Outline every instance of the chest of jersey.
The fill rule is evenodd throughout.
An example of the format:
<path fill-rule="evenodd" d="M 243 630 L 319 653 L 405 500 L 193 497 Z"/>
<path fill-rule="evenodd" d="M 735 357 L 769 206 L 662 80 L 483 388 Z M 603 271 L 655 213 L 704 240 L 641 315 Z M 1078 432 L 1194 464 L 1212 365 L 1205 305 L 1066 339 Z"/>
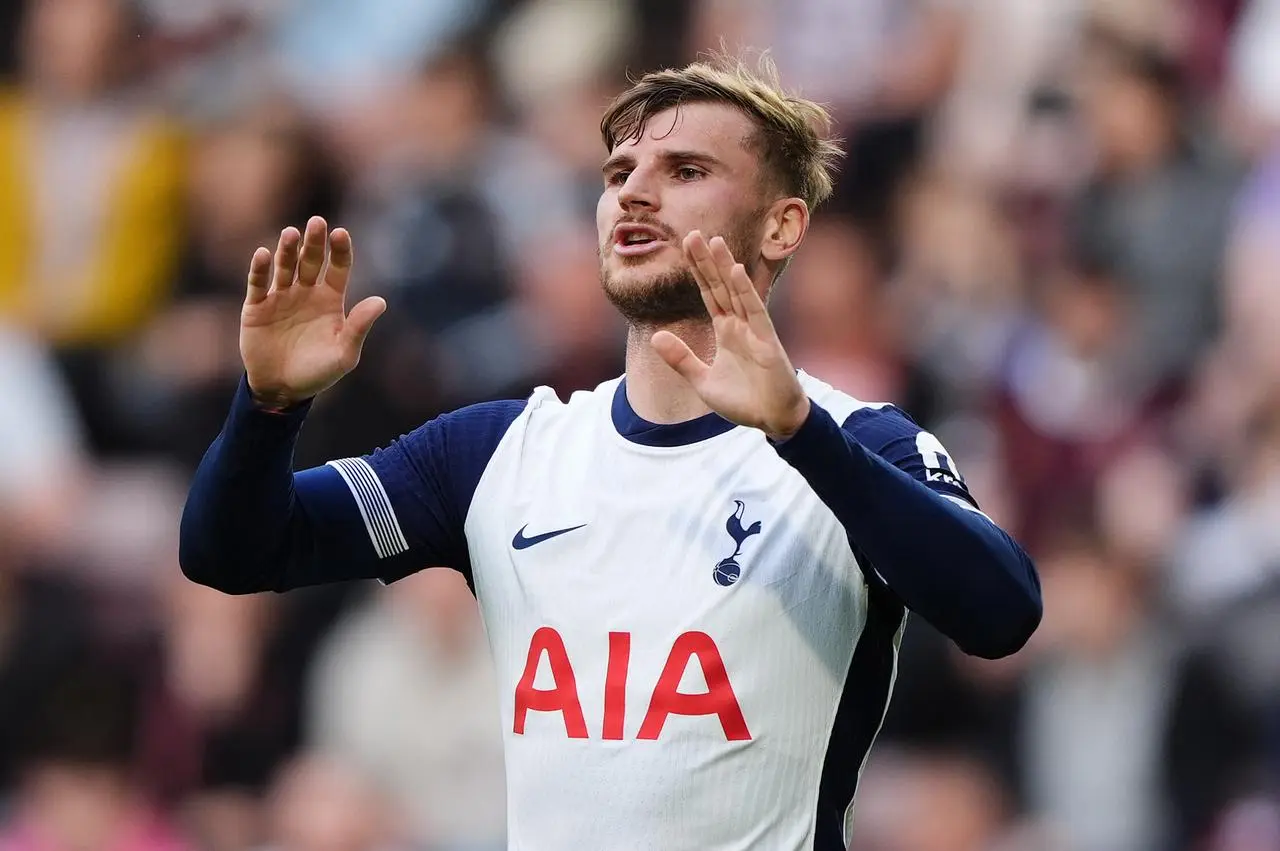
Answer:
<path fill-rule="evenodd" d="M 466 526 L 475 582 L 496 660 L 508 734 L 608 741 L 680 738 L 725 743 L 771 734 L 786 751 L 807 746 L 807 732 L 787 742 L 808 706 L 819 726 L 824 707 L 834 706 L 865 615 L 864 583 L 839 522 L 757 432 L 740 429 L 685 447 L 650 447 L 630 443 L 594 416 L 537 415 L 536 409 L 499 447 L 474 498 Z"/>

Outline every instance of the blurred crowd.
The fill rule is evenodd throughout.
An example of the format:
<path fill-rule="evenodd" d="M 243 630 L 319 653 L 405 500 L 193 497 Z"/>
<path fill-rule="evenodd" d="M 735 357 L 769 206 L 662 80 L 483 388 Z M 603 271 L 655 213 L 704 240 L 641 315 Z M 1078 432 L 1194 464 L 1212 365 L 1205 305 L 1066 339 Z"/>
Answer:
<path fill-rule="evenodd" d="M 377 292 L 389 301 L 358 370 L 316 403 L 297 453 L 300 467 L 368 451 L 445 410 L 550 384 L 564 394 L 620 373 L 624 329 L 599 291 L 593 217 L 602 157 L 598 116 L 630 74 L 684 62 L 706 49 L 768 48 L 790 85 L 830 106 L 849 151 L 837 189 L 774 296 L 773 312 L 796 364 L 862 399 L 896 402 L 949 446 L 979 503 L 1035 554 L 1045 587 L 1046 619 L 1029 647 L 1001 663 L 964 658 L 917 619 L 907 628 L 894 702 L 863 778 L 852 851 L 1275 851 L 1280 848 L 1280 94 L 1280 0 L 68 0 L 0 0 L 0 850 L 30 851 L 484 851 L 503 847 L 503 775 L 497 693 L 473 599 L 459 576 L 429 570 L 389 587 L 327 586 L 281 596 L 227 597 L 184 581 L 176 566 L 176 533 L 187 479 L 220 426 L 239 375 L 237 315 L 251 252 L 313 213 L 351 229 L 356 245 L 355 298 Z"/>

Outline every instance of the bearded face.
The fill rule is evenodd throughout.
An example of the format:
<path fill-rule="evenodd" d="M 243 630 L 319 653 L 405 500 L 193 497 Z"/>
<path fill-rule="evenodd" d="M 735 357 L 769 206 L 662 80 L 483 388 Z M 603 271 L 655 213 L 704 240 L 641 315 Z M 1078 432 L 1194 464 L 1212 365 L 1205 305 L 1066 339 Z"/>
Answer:
<path fill-rule="evenodd" d="M 625 223 L 618 228 L 624 235 L 600 247 L 600 278 L 605 295 L 629 323 L 642 326 L 657 326 L 692 320 L 707 320 L 709 316 L 691 270 L 680 248 L 683 235 L 666 235 L 670 230 L 657 222 L 646 225 L 664 235 L 653 237 L 662 244 L 635 256 L 623 255 L 623 263 L 611 262 L 609 256 L 617 239 L 629 239 L 631 245 L 651 245 L 626 234 L 630 230 Z M 705 235 L 722 235 L 735 258 L 747 258 L 745 265 L 749 275 L 755 272 L 755 237 L 758 226 L 758 213 L 753 211 L 748 215 L 744 215 L 727 230 L 718 232 L 701 227 Z M 664 250 L 669 246 L 674 247 L 671 252 Z M 677 255 L 669 259 L 668 253 Z"/>
<path fill-rule="evenodd" d="M 713 103 L 691 103 L 652 116 L 638 137 L 619 142 L 603 166 L 604 187 L 597 208 L 601 284 L 608 298 L 631 324 L 654 326 L 707 318 L 708 314 L 682 249 L 682 239 L 695 228 L 708 238 L 723 237 L 734 256 L 753 275 L 762 261 L 761 243 L 768 204 L 763 196 L 759 156 L 749 141 L 756 129 L 751 120 L 734 107 Z"/>

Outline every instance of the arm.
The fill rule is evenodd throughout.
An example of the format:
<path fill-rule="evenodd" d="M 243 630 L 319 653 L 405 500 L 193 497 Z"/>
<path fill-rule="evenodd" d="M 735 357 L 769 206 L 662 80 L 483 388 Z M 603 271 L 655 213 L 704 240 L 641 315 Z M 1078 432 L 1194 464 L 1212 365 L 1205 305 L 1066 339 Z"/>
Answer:
<path fill-rule="evenodd" d="M 985 658 L 1000 658 L 1020 650 L 1037 627 L 1042 615 L 1040 584 L 1032 561 L 1018 544 L 978 510 L 939 442 L 895 408 L 858 410 L 841 426 L 820 406 L 813 402 L 803 425 L 792 437 L 776 445 L 780 456 L 800 472 L 845 527 L 854 550 L 909 609 L 921 615 L 967 653 Z"/>
<path fill-rule="evenodd" d="M 180 566 L 189 579 L 231 593 L 252 593 L 348 579 L 404 575 L 419 567 L 451 563 L 464 570 L 454 544 L 461 526 L 445 500 L 425 497 L 438 485 L 431 462 L 440 460 L 442 446 L 431 436 L 444 428 L 429 424 L 376 457 L 393 486 L 384 486 L 371 458 L 348 460 L 295 474 L 292 470 L 295 442 L 313 398 L 356 366 L 369 328 L 386 307 L 381 297 L 367 297 L 346 314 L 345 297 L 354 255 L 350 234 L 340 227 L 330 234 L 323 218 L 312 217 L 304 235 L 292 226 L 283 230 L 275 253 L 260 247 L 251 260 L 241 317 L 240 348 L 246 371 L 224 428 L 203 458 L 192 484 L 180 527 Z M 415 450 L 426 460 L 414 467 Z M 401 523 L 400 511 L 412 522 Z"/>
<path fill-rule="evenodd" d="M 895 410 L 850 415 L 847 429 L 841 429 L 827 412 L 809 398 L 776 333 L 756 285 L 720 236 L 708 242 L 695 230 L 684 239 L 685 254 L 712 322 L 716 343 L 714 360 L 705 363 L 671 330 L 657 331 L 650 343 L 667 364 L 684 378 L 707 406 L 732 422 L 762 430 L 843 524 L 855 552 L 907 607 L 921 614 L 969 654 L 992 658 L 1009 655 L 1024 645 L 1040 621 L 1042 608 L 1038 579 L 1029 558 L 1016 543 L 978 511 L 938 441 Z M 796 202 L 785 210 L 770 249 L 780 259 L 798 248 L 808 214 L 804 202 Z M 882 456 L 894 453 L 902 460 L 898 467 Z"/>
<path fill-rule="evenodd" d="M 184 574 L 193 581 L 232 594 L 277 591 L 330 582 L 375 578 L 388 583 L 425 567 L 448 566 L 471 578 L 463 525 L 479 477 L 507 427 L 524 408 L 524 402 L 488 402 L 441 416 L 375 453 L 293 473 L 293 450 L 310 403 L 277 414 L 262 410 L 252 401 L 246 382 L 242 381 L 223 430 L 208 451 L 195 474 L 180 526 L 180 563 Z"/>

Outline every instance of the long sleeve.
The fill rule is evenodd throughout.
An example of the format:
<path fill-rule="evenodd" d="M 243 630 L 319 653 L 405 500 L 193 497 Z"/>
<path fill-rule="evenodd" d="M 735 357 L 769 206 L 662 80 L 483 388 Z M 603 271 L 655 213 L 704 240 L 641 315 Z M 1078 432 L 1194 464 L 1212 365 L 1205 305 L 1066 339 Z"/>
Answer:
<path fill-rule="evenodd" d="M 526 403 L 511 401 L 485 403 L 442 415 L 380 450 L 358 458 L 337 459 L 319 467 L 293 472 L 294 449 L 310 404 L 285 413 L 267 413 L 256 408 L 242 379 L 223 429 L 207 451 L 193 478 L 181 521 L 180 562 L 184 574 L 193 581 L 233 594 L 279 591 L 316 584 L 362 579 L 390 582 L 429 566 L 452 567 L 471 577 L 463 526 L 475 487 L 501 436 Z"/>
<path fill-rule="evenodd" d="M 970 655 L 994 659 L 1013 654 L 1025 644 L 1040 622 L 1042 611 L 1040 584 L 1034 565 L 1023 549 L 977 508 L 941 444 L 895 408 L 863 408 L 852 414 L 842 427 L 815 402 L 801 430 L 776 448 L 782 458 L 797 470 L 842 523 L 860 560 L 912 611 L 920 615 Z"/>

